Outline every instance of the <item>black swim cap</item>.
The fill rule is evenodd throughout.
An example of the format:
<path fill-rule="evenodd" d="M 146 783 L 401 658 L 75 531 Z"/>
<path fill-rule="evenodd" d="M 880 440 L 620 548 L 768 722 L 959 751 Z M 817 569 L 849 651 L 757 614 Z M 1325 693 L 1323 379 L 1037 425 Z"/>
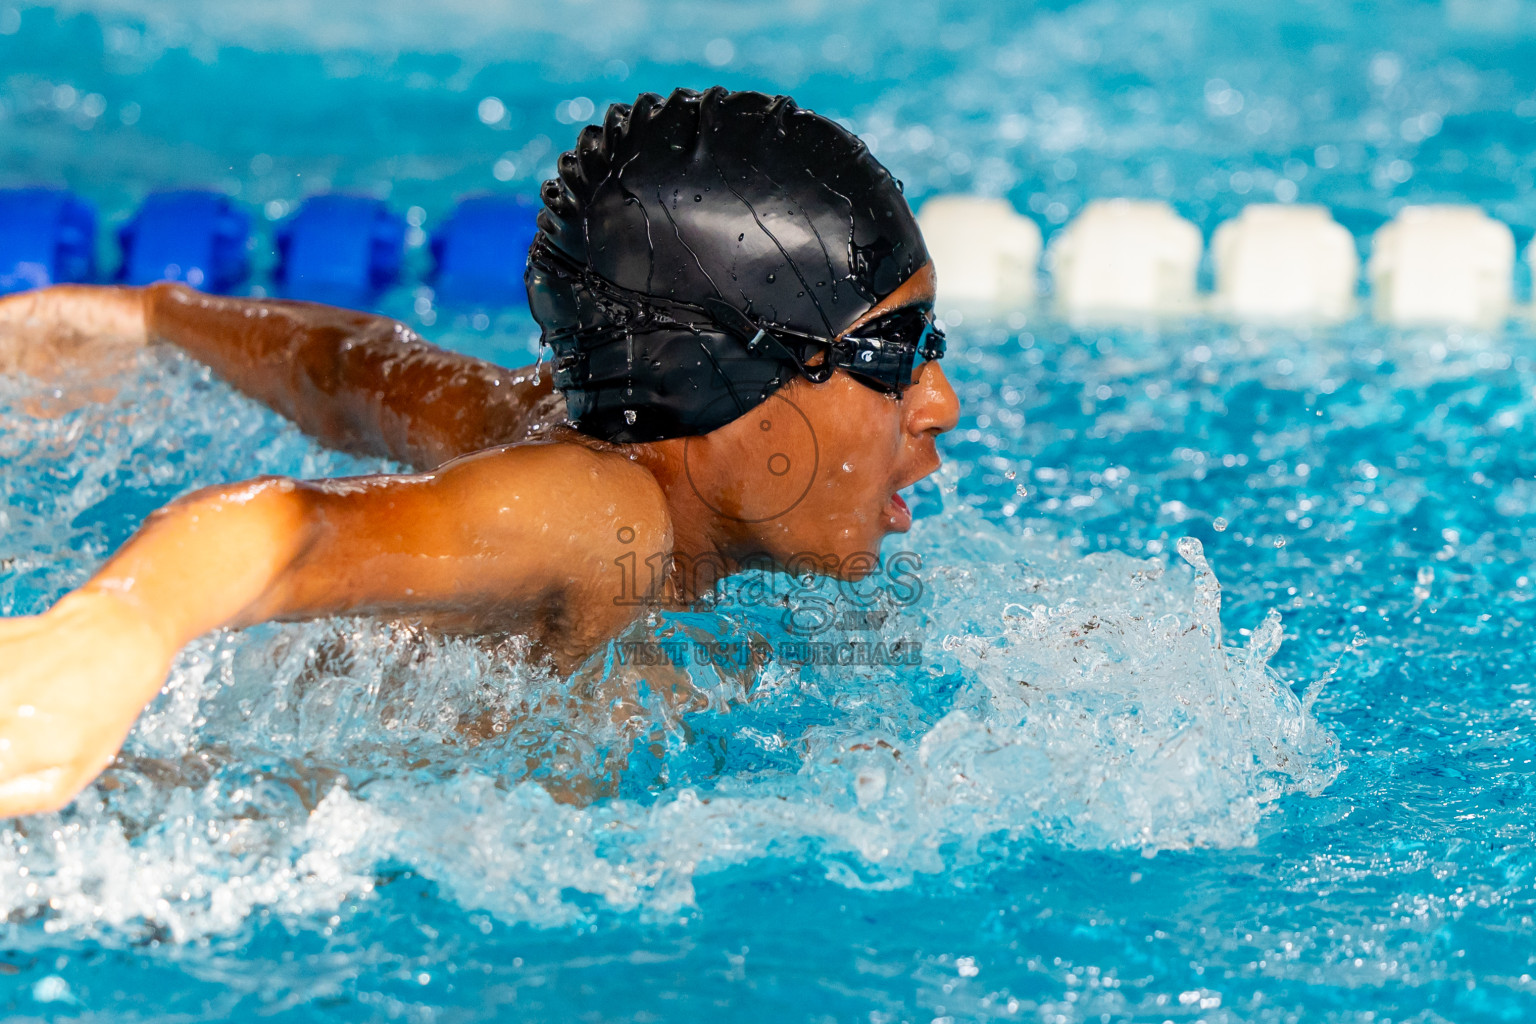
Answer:
<path fill-rule="evenodd" d="M 555 385 L 563 392 L 572 424 L 588 435 L 624 443 L 706 434 L 749 411 L 806 368 L 804 362 L 929 261 L 921 235 L 899 184 L 857 137 L 831 120 L 798 108 L 790 98 L 712 88 L 704 93 L 680 89 L 665 100 L 653 93 L 610 107 L 602 125 L 583 128 L 575 149 L 560 156 L 557 178 L 544 182 L 539 226 L 525 279 L 532 311 L 554 353 Z"/>

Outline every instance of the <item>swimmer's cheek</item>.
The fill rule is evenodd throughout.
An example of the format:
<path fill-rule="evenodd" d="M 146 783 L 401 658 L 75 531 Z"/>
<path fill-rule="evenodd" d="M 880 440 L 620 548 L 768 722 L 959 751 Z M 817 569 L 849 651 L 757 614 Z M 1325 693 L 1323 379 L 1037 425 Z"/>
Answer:
<path fill-rule="evenodd" d="M 111 595 L 78 592 L 65 598 L 44 615 L 0 621 L 0 818 L 45 812 L 65 806 L 112 761 L 139 713 L 160 689 L 172 659 L 165 644 L 127 604 Z"/>

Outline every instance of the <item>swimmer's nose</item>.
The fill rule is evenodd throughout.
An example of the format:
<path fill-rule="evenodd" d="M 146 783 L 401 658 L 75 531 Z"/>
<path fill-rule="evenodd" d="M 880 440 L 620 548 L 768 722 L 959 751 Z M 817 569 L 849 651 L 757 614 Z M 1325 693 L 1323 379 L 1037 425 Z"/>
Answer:
<path fill-rule="evenodd" d="M 909 433 L 918 435 L 926 433 L 936 435 L 952 430 L 957 424 L 960 410 L 957 396 L 938 362 L 929 360 L 921 366 L 916 382 L 903 395 L 903 405 Z"/>

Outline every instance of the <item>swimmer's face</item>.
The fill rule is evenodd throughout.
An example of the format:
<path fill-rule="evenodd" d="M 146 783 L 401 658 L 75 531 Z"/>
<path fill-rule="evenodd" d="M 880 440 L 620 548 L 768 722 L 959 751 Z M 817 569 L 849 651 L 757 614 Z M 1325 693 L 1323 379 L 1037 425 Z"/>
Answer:
<path fill-rule="evenodd" d="M 822 571 L 855 579 L 875 568 L 859 555 L 877 553 L 886 534 L 908 530 L 912 515 L 898 492 L 931 474 L 941 464 L 934 439 L 956 425 L 959 401 L 937 362 L 925 362 L 914 369 L 914 382 L 899 398 L 876 391 L 840 370 L 822 385 L 797 379 L 751 412 L 705 436 L 687 440 L 686 464 L 695 492 L 719 518 L 717 527 L 738 551 L 762 552 L 793 568 L 800 557 L 815 558 Z M 935 275 L 928 264 L 849 329 L 908 305 L 932 305 Z"/>

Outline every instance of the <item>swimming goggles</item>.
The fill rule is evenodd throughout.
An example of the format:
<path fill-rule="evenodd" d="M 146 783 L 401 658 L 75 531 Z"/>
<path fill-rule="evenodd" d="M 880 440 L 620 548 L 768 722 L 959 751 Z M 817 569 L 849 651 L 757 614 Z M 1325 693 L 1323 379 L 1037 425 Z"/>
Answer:
<path fill-rule="evenodd" d="M 946 351 L 945 335 L 934 323 L 932 311 L 915 306 L 896 310 L 859 327 L 856 334 L 846 335 L 830 345 L 830 360 L 860 382 L 888 394 L 898 395 L 911 384 L 917 356 L 921 356 L 925 361 L 941 359 Z"/>
<path fill-rule="evenodd" d="M 578 336 L 638 334 L 679 329 L 697 330 L 701 326 L 714 326 L 744 341 L 749 351 L 766 354 L 774 349 L 812 383 L 826 382 L 839 367 L 869 388 L 898 397 L 911 384 L 917 356 L 936 361 L 946 352 L 945 334 L 935 326 L 931 307 L 902 307 L 858 327 L 856 332 L 837 338 L 803 332 L 775 324 L 757 322 L 729 303 L 713 298 L 696 303 L 626 289 L 583 266 L 539 237 L 530 250 L 531 264 L 579 281 L 602 308 L 609 323 L 601 325 L 582 324 L 546 335 L 549 342 L 573 340 Z M 570 352 L 567 376 L 578 375 L 579 354 Z M 825 357 L 818 363 L 809 363 L 820 351 Z"/>
<path fill-rule="evenodd" d="M 762 327 L 752 323 L 744 314 L 725 303 L 708 299 L 704 304 L 717 324 L 746 338 L 749 350 L 770 341 L 788 356 L 802 375 L 815 384 L 827 381 L 836 369 L 843 369 L 861 384 L 897 398 L 913 383 L 913 373 L 919 354 L 925 360 L 941 360 L 947 348 L 944 332 L 935 325 L 932 310 L 921 306 L 900 308 L 857 327 L 857 332 L 834 338 L 801 332 L 776 325 Z M 818 349 L 825 355 L 821 363 L 809 363 Z M 799 344 L 791 348 L 786 339 Z"/>

